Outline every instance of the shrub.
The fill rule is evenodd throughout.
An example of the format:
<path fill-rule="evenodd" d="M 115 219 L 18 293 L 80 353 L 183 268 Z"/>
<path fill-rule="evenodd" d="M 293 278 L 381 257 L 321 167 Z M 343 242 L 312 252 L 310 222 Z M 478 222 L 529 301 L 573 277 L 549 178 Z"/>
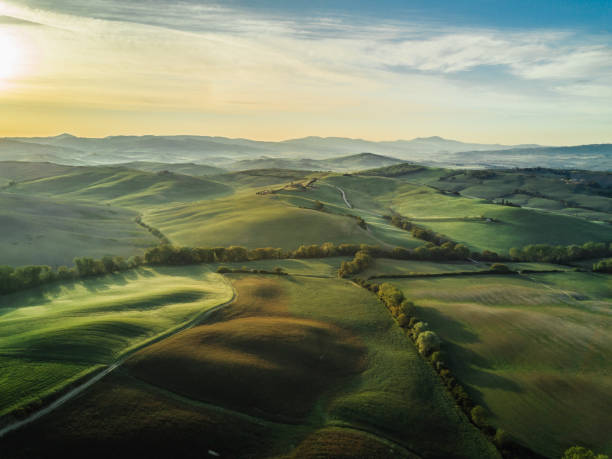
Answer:
<path fill-rule="evenodd" d="M 440 349 L 440 340 L 438 336 L 434 332 L 430 331 L 424 331 L 418 335 L 416 342 L 418 349 L 421 354 L 426 356 Z"/>
<path fill-rule="evenodd" d="M 513 271 L 507 266 L 507 265 L 499 263 L 495 263 L 490 267 L 490 271 L 498 273 L 509 273 Z"/>
<path fill-rule="evenodd" d="M 480 427 L 488 426 L 487 418 L 487 414 L 485 409 L 481 405 L 476 405 L 471 409 L 470 413 L 470 417 L 476 426 Z"/>
<path fill-rule="evenodd" d="M 405 314 L 401 313 L 400 313 L 397 319 L 398 321 L 399 326 L 403 328 L 407 328 L 409 324 L 409 319 Z"/>
<path fill-rule="evenodd" d="M 412 331 L 414 336 L 416 337 L 420 334 L 428 330 L 429 328 L 427 323 L 426 322 L 418 321 L 418 322 L 414 323 L 412 327 Z"/>
<path fill-rule="evenodd" d="M 592 451 L 580 446 L 574 446 L 565 451 L 564 456 L 563 454 L 562 459 L 608 459 L 607 455 L 600 454 L 596 454 Z"/>

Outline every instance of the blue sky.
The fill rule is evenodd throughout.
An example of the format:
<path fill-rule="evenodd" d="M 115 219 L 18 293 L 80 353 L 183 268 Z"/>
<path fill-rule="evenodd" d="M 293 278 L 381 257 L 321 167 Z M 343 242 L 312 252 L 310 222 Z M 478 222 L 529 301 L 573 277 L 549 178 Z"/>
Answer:
<path fill-rule="evenodd" d="M 12 113 L 11 121 L 0 135 L 19 135 L 71 131 L 85 135 L 124 133 L 190 133 L 276 139 L 308 135 L 341 136 L 391 139 L 433 135 L 485 142 L 565 144 L 612 142 L 612 1 L 391 1 L 230 1 L 217 4 L 203 1 L 120 0 L 0 0 L 0 15 L 41 24 L 37 28 L 0 19 L 0 44 L 9 58 L 0 59 L 0 115 Z M 34 117 L 41 122 L 33 126 L 20 121 Z"/>

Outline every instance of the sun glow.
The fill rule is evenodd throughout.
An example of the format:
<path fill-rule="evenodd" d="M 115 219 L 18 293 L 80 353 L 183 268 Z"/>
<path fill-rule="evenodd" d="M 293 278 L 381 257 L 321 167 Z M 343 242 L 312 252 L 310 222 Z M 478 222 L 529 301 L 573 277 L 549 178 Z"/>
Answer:
<path fill-rule="evenodd" d="M 17 40 L 9 33 L 0 30 L 0 83 L 6 82 L 17 75 L 20 58 L 20 48 Z"/>

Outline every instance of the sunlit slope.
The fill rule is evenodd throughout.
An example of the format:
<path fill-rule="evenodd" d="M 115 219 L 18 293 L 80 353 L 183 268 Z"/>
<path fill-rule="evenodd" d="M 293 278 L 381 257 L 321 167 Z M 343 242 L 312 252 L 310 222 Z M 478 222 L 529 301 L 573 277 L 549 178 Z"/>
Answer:
<path fill-rule="evenodd" d="M 413 238 L 410 233 L 395 227 L 382 217 L 387 211 L 380 204 L 377 199 L 381 196 L 391 194 L 400 183 L 394 180 L 377 177 L 360 177 L 329 174 L 319 180 L 306 190 L 284 190 L 277 195 L 284 199 L 291 205 L 305 208 L 314 209 L 323 204 L 321 212 L 362 217 L 367 226 L 367 231 L 380 246 L 395 247 L 399 246 L 413 248 L 423 245 L 423 241 Z M 341 190 L 345 192 L 349 207 L 343 198 Z"/>
<path fill-rule="evenodd" d="M 572 445 L 583 444 L 601 453 L 612 453 L 609 423 L 612 400 L 612 333 L 612 284 L 606 275 L 568 272 L 545 274 L 531 274 L 527 277 L 491 276 L 414 279 L 391 279 L 418 307 L 417 315 L 428 323 L 444 341 L 443 349 L 448 353 L 450 366 L 477 402 L 488 408 L 493 414 L 492 423 L 509 432 L 536 451 L 550 457 L 560 457 L 565 449 Z"/>
<path fill-rule="evenodd" d="M 375 244 L 379 243 L 371 234 L 358 226 L 356 220 L 352 218 L 300 208 L 286 203 L 284 199 L 273 195 L 259 196 L 253 191 L 211 201 L 194 203 L 146 212 L 143 219 L 149 224 L 159 229 L 175 244 L 191 246 L 217 246 L 240 245 L 251 248 L 262 247 L 277 247 L 287 249 L 295 249 L 300 245 L 326 242 Z"/>
<path fill-rule="evenodd" d="M 389 207 L 418 224 L 427 227 L 478 250 L 486 249 L 506 253 L 510 248 L 539 243 L 566 245 L 583 243 L 589 241 L 609 241 L 612 236 L 609 225 L 596 223 L 573 217 L 532 210 L 491 204 L 481 200 L 443 194 L 428 187 L 412 185 L 404 185 L 395 192 L 380 199 L 381 204 Z"/>
<path fill-rule="evenodd" d="M 138 171 L 107 167 L 89 167 L 75 169 L 69 173 L 41 179 L 21 182 L 12 187 L 11 191 L 18 193 L 23 193 L 83 200 L 91 200 L 119 206 L 138 207 L 152 206 L 174 202 L 186 202 L 200 200 L 231 193 L 231 187 L 217 182 L 189 176 L 165 172 L 155 173 Z"/>
<path fill-rule="evenodd" d="M 190 320 L 198 314 L 231 298 L 232 290 L 219 275 L 211 273 L 202 267 L 143 269 L 72 284 L 54 285 L 44 289 L 3 296 L 0 308 L 0 365 L 3 369 L 0 379 L 0 415 L 40 398 L 62 387 L 73 378 L 102 364 L 108 364 L 126 350 Z"/>
<path fill-rule="evenodd" d="M 73 259 L 81 256 L 101 257 L 105 255 L 119 255 L 127 257 L 142 253 L 144 248 L 156 244 L 158 240 L 133 221 L 137 213 L 129 210 L 92 204 L 78 204 L 68 199 L 55 199 L 6 193 L 0 193 L 0 245 L 2 249 L 0 256 L 0 265 L 18 266 L 31 264 L 62 265 L 72 265 Z"/>

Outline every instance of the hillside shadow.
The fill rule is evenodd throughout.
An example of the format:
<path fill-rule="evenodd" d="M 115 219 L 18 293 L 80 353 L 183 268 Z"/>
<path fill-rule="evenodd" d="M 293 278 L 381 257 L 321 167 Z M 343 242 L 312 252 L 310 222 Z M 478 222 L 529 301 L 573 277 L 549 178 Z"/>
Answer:
<path fill-rule="evenodd" d="M 465 325 L 432 307 L 422 307 L 416 306 L 416 316 L 429 324 L 431 329 L 455 342 L 468 344 L 472 344 L 481 342 L 480 338 L 472 331 L 468 329 Z"/>
<path fill-rule="evenodd" d="M 488 360 L 481 355 L 466 347 L 449 341 L 444 341 L 443 347 L 449 356 L 449 364 L 461 382 L 469 386 L 475 392 L 477 392 L 482 402 L 482 394 L 477 388 L 496 389 L 516 393 L 524 391 L 518 384 L 510 379 L 494 373 L 495 368 Z"/>
<path fill-rule="evenodd" d="M 521 387 L 512 380 L 493 373 L 495 369 L 493 363 L 485 357 L 469 348 L 473 344 L 482 343 L 480 337 L 474 332 L 468 329 L 465 325 L 434 308 L 417 307 L 417 316 L 429 323 L 431 329 L 440 335 L 443 341 L 443 348 L 449 357 L 449 365 L 463 383 L 470 386 L 481 402 L 483 397 L 478 388 L 497 389 L 517 393 L 522 391 Z"/>

